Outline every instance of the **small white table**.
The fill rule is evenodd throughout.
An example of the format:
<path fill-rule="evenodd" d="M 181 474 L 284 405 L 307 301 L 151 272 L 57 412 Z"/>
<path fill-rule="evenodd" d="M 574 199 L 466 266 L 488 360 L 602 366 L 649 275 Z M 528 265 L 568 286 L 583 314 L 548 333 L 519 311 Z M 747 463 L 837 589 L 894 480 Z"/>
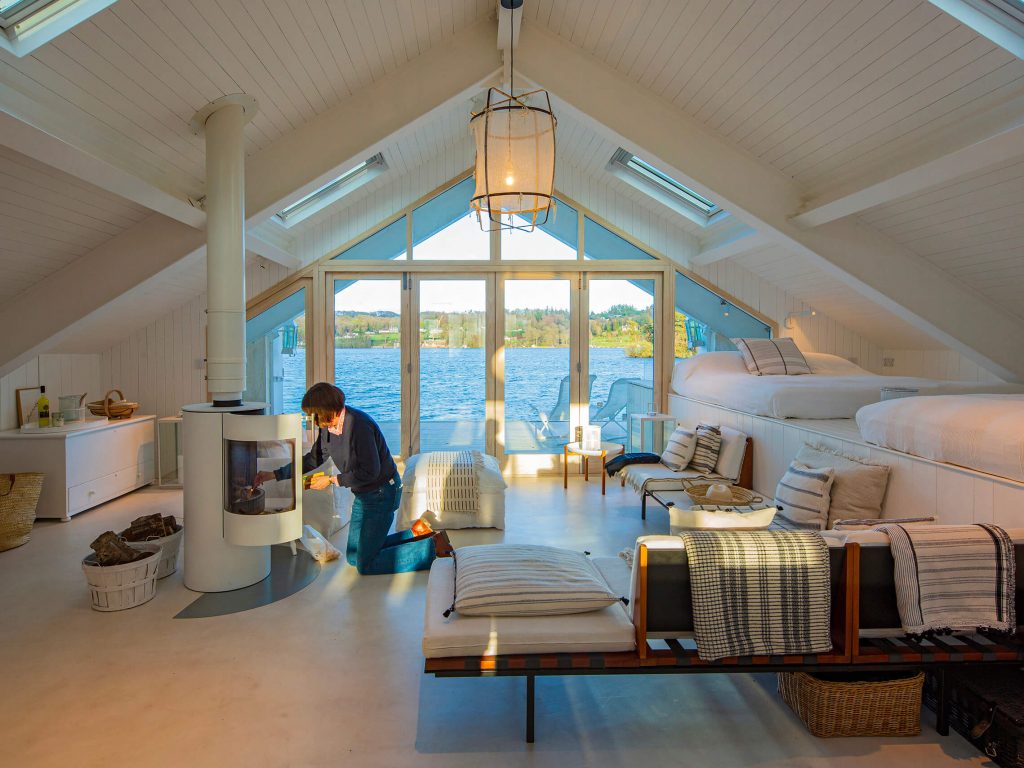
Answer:
<path fill-rule="evenodd" d="M 676 426 L 676 417 L 669 414 L 642 412 L 629 414 L 629 441 L 631 450 L 643 452 L 647 451 L 660 453 L 664 450 L 669 437 Z M 650 444 L 648 447 L 646 438 L 648 429 L 650 432 Z"/>
<path fill-rule="evenodd" d="M 589 481 L 589 457 L 601 458 L 601 487 L 602 495 L 606 494 L 606 480 L 605 465 L 608 454 L 619 455 L 625 452 L 624 446 L 618 443 L 602 442 L 600 449 L 595 451 L 583 450 L 581 443 L 574 442 L 564 445 L 563 468 L 563 486 L 566 490 L 568 486 L 568 467 L 570 454 L 582 456 L 585 482 Z"/>

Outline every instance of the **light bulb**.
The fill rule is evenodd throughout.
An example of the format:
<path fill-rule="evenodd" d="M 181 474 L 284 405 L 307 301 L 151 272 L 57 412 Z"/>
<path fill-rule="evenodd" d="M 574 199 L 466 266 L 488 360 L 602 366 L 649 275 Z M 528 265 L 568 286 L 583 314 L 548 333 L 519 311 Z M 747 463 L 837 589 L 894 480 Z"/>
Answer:
<path fill-rule="evenodd" d="M 504 181 L 507 186 L 511 187 L 515 181 L 513 173 L 510 171 L 508 171 Z"/>

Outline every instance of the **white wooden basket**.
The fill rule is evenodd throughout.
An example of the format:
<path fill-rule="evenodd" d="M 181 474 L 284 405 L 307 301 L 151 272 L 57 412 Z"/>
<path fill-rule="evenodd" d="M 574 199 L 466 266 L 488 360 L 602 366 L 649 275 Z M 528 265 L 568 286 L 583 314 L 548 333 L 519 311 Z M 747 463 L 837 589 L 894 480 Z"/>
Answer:
<path fill-rule="evenodd" d="M 140 544 L 139 550 L 152 552 L 150 556 L 132 563 L 112 566 L 99 566 L 95 560 L 95 554 L 91 554 L 82 560 L 82 567 L 88 583 L 92 600 L 92 608 L 99 611 L 118 611 L 138 606 L 150 600 L 155 596 L 157 574 L 161 560 L 161 546 L 150 544 Z"/>
<path fill-rule="evenodd" d="M 156 545 L 162 547 L 162 552 L 156 579 L 162 579 L 176 572 L 178 558 L 183 534 L 183 528 L 179 522 L 179 530 L 168 536 L 150 539 L 143 542 L 124 542 L 130 547 L 137 550 L 141 550 L 148 545 Z"/>

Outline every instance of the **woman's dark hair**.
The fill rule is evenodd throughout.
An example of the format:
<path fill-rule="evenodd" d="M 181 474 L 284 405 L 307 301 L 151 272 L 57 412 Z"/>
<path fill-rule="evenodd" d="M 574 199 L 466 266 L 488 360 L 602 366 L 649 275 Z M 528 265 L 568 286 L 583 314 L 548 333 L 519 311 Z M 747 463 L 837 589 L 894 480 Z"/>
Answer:
<path fill-rule="evenodd" d="M 305 394 L 301 403 L 301 410 L 313 417 L 314 423 L 318 426 L 329 424 L 336 416 L 344 410 L 345 404 L 345 395 L 341 389 L 331 384 L 320 382 L 312 386 Z"/>

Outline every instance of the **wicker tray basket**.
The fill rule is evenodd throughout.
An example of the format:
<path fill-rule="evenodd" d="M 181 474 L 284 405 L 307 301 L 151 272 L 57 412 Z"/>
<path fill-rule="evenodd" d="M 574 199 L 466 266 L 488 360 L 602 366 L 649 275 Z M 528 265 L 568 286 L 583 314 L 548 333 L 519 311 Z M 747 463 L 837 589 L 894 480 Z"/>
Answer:
<path fill-rule="evenodd" d="M 28 543 L 36 516 L 36 509 L 42 486 L 44 475 L 40 473 L 19 473 L 15 474 L 0 475 L 0 551 L 11 549 Z"/>
<path fill-rule="evenodd" d="M 828 680 L 802 672 L 785 672 L 777 674 L 781 697 L 805 724 L 812 735 L 823 738 L 861 736 L 914 736 L 920 734 L 920 710 L 924 672 L 894 679 L 842 681 Z"/>
<path fill-rule="evenodd" d="M 703 505 L 708 504 L 729 504 L 739 506 L 744 506 L 764 502 L 762 497 L 747 489 L 732 485 L 728 486 L 732 496 L 732 501 L 728 502 L 707 499 L 707 492 L 714 483 L 709 482 L 687 483 L 683 488 L 695 504 Z"/>
<path fill-rule="evenodd" d="M 105 416 L 112 420 L 129 419 L 139 407 L 138 403 L 125 400 L 122 392 L 116 388 L 107 392 L 103 400 L 95 401 L 86 404 L 92 414 L 98 416 Z M 118 400 L 114 400 L 110 395 L 118 394 Z"/>
<path fill-rule="evenodd" d="M 161 557 L 161 547 L 151 544 L 144 544 L 138 549 L 151 552 L 150 556 L 128 564 L 108 566 L 100 566 L 96 563 L 95 554 L 91 554 L 82 560 L 82 568 L 89 586 L 93 609 L 99 611 L 117 611 L 132 608 L 149 601 L 155 596 L 157 575 Z"/>

